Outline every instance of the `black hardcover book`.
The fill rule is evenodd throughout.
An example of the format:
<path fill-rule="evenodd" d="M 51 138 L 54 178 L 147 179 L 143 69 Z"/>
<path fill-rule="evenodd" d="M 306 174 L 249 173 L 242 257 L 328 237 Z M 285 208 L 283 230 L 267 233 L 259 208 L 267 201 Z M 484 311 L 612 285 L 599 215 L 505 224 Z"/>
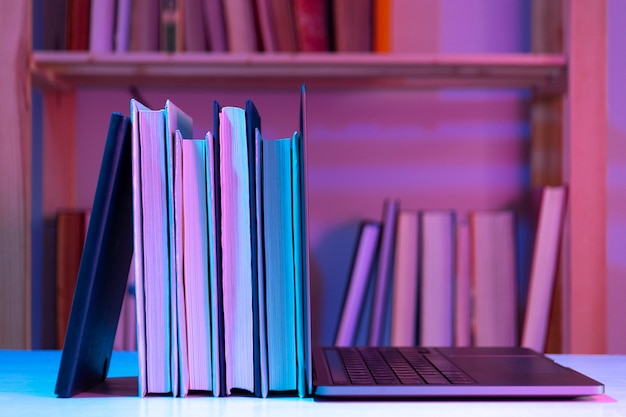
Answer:
<path fill-rule="evenodd" d="M 260 321 L 259 298 L 265 294 L 261 294 L 259 286 L 258 253 L 257 241 L 258 237 L 257 224 L 257 200 L 256 191 L 257 187 L 256 182 L 259 178 L 256 178 L 256 151 L 255 142 L 256 133 L 261 127 L 261 118 L 252 100 L 247 100 L 245 105 L 246 119 L 246 130 L 248 154 L 249 177 L 250 209 L 251 219 L 250 223 L 251 231 L 251 242 L 252 264 L 251 263 L 253 326 L 253 352 L 255 368 L 254 371 L 254 395 L 261 397 L 262 393 L 261 348 L 262 339 L 260 326 L 262 325 Z"/>
<path fill-rule="evenodd" d="M 219 175 L 220 171 L 220 154 L 219 137 L 220 127 L 219 114 L 221 110 L 221 106 L 218 101 L 214 101 L 213 106 L 214 168 L 215 176 L 214 180 L 215 200 L 216 246 L 216 259 L 217 269 L 216 286 L 217 294 L 215 298 L 217 302 L 216 311 L 218 316 L 213 318 L 214 323 L 218 328 L 217 332 L 218 338 L 216 345 L 218 363 L 214 364 L 214 372 L 218 373 L 217 381 L 220 386 L 214 388 L 221 396 L 225 395 L 226 385 L 225 371 L 226 367 L 225 352 L 224 318 L 223 299 L 222 272 L 221 267 L 222 263 L 221 234 L 221 205 L 220 203 L 221 187 Z"/>
<path fill-rule="evenodd" d="M 112 113 L 83 252 L 81 260 L 54 394 L 60 397 L 69 397 L 88 390 L 105 380 L 108 372 L 116 331 L 127 286 L 128 276 L 133 254 L 131 132 L 130 119 L 118 113 Z"/>

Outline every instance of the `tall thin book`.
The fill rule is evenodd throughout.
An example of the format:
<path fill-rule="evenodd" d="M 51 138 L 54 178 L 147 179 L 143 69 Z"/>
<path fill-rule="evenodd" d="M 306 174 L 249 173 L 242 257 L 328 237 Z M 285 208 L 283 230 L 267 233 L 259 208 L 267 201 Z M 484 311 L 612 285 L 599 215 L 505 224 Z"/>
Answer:
<path fill-rule="evenodd" d="M 483 347 L 500 346 L 516 346 L 518 341 L 517 290 L 516 259 L 515 213 L 509 210 L 499 211 L 478 211 L 470 214 L 472 265 L 472 279 L 474 287 L 474 345 Z"/>
<path fill-rule="evenodd" d="M 419 300 L 419 212 L 414 210 L 399 210 L 397 224 L 393 276 L 391 311 L 391 338 L 390 342 L 392 346 L 411 346 L 417 343 L 417 324 Z"/>
<path fill-rule="evenodd" d="M 548 324 L 549 312 L 552 299 L 554 283 L 556 275 L 559 250 L 566 196 L 566 190 L 564 186 L 553 186 L 542 189 L 542 197 L 534 246 L 528 296 L 523 326 L 522 339 L 521 345 L 539 351 L 544 351 Z"/>
<path fill-rule="evenodd" d="M 259 230 L 263 237 L 265 306 L 265 319 L 267 334 L 268 391 L 295 391 L 297 387 L 297 321 L 296 304 L 300 302 L 297 297 L 295 261 L 296 257 L 293 203 L 294 198 L 299 198 L 292 193 L 292 160 L 293 144 L 298 140 L 298 132 L 292 138 L 270 139 L 261 139 L 260 144 L 261 180 L 262 222 L 262 230 Z"/>
<path fill-rule="evenodd" d="M 381 237 L 379 257 L 376 274 L 370 326 L 370 332 L 368 338 L 368 344 L 371 346 L 377 346 L 383 344 L 388 306 L 387 297 L 391 284 L 391 270 L 393 262 L 395 232 L 397 215 L 399 208 L 399 202 L 393 199 L 385 200 L 383 211 L 383 225 Z"/>
<path fill-rule="evenodd" d="M 373 266 L 377 255 L 380 237 L 381 226 L 380 222 L 374 221 L 363 221 L 359 227 L 358 239 L 355 247 L 348 284 L 344 298 L 342 310 L 335 338 L 335 346 L 353 346 L 356 342 L 357 335 L 364 307 Z"/>
<path fill-rule="evenodd" d="M 419 320 L 419 343 L 423 346 L 453 346 L 453 319 L 454 303 L 453 299 L 454 279 L 454 238 L 455 216 L 454 212 L 443 210 L 433 210 L 420 213 L 420 283 Z"/>

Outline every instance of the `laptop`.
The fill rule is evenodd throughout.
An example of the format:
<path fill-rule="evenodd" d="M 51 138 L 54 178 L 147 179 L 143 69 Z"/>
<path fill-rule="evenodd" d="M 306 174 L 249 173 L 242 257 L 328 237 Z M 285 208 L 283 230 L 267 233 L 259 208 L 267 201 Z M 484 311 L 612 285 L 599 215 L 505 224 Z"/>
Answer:
<path fill-rule="evenodd" d="M 305 349 L 309 365 L 306 372 L 311 394 L 318 398 L 353 399 L 417 398 L 533 398 L 538 397 L 565 398 L 600 394 L 604 392 L 604 385 L 574 370 L 561 366 L 543 354 L 523 347 L 311 347 L 310 281 L 308 259 L 309 255 L 307 225 L 307 161 L 306 90 L 303 85 L 301 92 L 300 129 L 302 136 L 300 155 L 303 170 L 301 192 L 303 227 L 304 299 L 308 315 Z"/>
<path fill-rule="evenodd" d="M 561 366 L 544 355 L 528 349 L 519 347 L 449 347 L 435 348 L 413 347 L 361 347 L 357 348 L 337 347 L 318 347 L 313 350 L 313 394 L 318 397 L 343 398 L 500 398 L 536 397 L 563 398 L 600 394 L 604 392 L 604 385 L 570 368 Z"/>

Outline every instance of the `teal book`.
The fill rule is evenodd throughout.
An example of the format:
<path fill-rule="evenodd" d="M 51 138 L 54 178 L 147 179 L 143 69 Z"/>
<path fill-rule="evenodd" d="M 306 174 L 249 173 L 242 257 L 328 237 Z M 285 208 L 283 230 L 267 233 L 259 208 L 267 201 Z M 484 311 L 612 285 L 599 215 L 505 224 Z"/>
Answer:
<path fill-rule="evenodd" d="M 296 315 L 295 254 L 295 244 L 292 184 L 292 138 L 281 139 L 261 139 L 261 165 L 263 232 L 263 250 L 265 262 L 265 297 L 267 332 L 267 355 L 269 391 L 295 391 L 297 386 L 296 332 L 298 319 Z"/>

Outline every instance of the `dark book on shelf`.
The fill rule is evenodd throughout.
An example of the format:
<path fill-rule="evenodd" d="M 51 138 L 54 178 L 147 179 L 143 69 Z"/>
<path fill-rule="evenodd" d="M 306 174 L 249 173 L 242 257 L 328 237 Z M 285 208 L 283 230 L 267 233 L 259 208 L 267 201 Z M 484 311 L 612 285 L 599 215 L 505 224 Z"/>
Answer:
<path fill-rule="evenodd" d="M 399 210 L 400 205 L 399 200 L 389 199 L 384 202 L 382 226 L 378 263 L 376 273 L 374 288 L 374 296 L 372 304 L 372 309 L 368 342 L 369 346 L 378 346 L 384 344 L 385 332 L 388 327 L 387 323 L 389 308 L 387 300 L 392 283 L 392 273 L 397 215 Z"/>
<path fill-rule="evenodd" d="M 342 305 L 342 310 L 335 336 L 335 346 L 352 346 L 356 344 L 359 328 L 367 315 L 364 314 L 369 287 L 372 281 L 375 262 L 377 258 L 382 225 L 380 221 L 368 220 L 363 220 L 360 224 L 351 264 L 350 274 Z"/>
<path fill-rule="evenodd" d="M 108 372 L 116 330 L 127 285 L 127 281 L 133 253 L 132 224 L 131 139 L 131 126 L 128 118 L 115 112 L 111 118 L 83 252 L 81 260 L 54 394 L 60 397 L 69 397 L 87 390 L 104 381 Z"/>

